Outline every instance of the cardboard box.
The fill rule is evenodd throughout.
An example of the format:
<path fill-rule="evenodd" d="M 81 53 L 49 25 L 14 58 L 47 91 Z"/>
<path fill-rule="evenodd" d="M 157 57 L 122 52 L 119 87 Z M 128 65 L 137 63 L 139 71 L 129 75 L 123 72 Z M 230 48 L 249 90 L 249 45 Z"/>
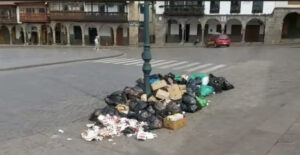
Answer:
<path fill-rule="evenodd" d="M 180 90 L 182 94 L 186 93 L 186 85 L 178 85 Z"/>
<path fill-rule="evenodd" d="M 187 118 L 185 117 L 182 119 L 175 121 L 173 121 L 169 120 L 167 117 L 163 119 L 163 123 L 164 127 L 172 130 L 177 130 L 187 125 Z"/>
<path fill-rule="evenodd" d="M 169 99 L 169 93 L 168 92 L 161 89 L 158 89 L 155 96 L 159 99 Z"/>
<path fill-rule="evenodd" d="M 162 80 L 151 84 L 152 90 L 156 90 L 167 86 L 167 84 L 165 80 Z"/>
<path fill-rule="evenodd" d="M 174 100 L 178 100 L 182 98 L 182 92 L 177 84 L 176 84 L 172 85 L 172 86 L 168 88 L 168 91 L 170 95 L 170 99 Z"/>

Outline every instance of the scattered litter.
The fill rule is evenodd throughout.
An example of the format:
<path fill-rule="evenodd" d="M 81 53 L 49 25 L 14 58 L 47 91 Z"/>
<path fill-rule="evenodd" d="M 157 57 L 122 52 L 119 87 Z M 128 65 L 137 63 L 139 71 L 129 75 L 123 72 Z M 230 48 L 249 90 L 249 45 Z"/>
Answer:
<path fill-rule="evenodd" d="M 68 138 L 65 140 L 70 141 L 72 140 L 72 138 Z"/>
<path fill-rule="evenodd" d="M 177 130 L 186 126 L 188 121 L 187 119 L 186 112 L 193 113 L 206 107 L 212 102 L 206 99 L 207 96 L 227 90 L 233 89 L 235 87 L 223 77 L 218 77 L 212 74 L 198 73 L 194 73 L 190 75 L 176 75 L 172 73 L 165 74 L 167 75 L 156 74 L 150 75 L 149 80 L 153 95 L 147 96 L 143 90 L 144 86 L 144 78 L 139 78 L 136 82 L 136 86 L 132 87 L 126 87 L 122 90 L 116 91 L 105 97 L 106 106 L 100 109 L 95 109 L 93 113 L 90 116 L 89 120 L 94 123 L 86 124 L 87 129 L 80 134 L 82 138 L 87 141 L 100 141 L 106 139 L 114 145 L 113 138 L 123 135 L 127 137 L 131 137 L 133 136 L 138 140 L 143 141 L 153 139 L 158 135 L 152 132 L 154 129 L 167 128 L 173 130 Z M 59 133 L 65 133 L 60 128 Z"/>
<path fill-rule="evenodd" d="M 59 138 L 61 136 L 54 134 L 56 135 L 53 135 L 49 138 L 54 139 Z"/>
<path fill-rule="evenodd" d="M 60 133 L 64 133 L 64 130 L 60 129 L 57 131 Z"/>

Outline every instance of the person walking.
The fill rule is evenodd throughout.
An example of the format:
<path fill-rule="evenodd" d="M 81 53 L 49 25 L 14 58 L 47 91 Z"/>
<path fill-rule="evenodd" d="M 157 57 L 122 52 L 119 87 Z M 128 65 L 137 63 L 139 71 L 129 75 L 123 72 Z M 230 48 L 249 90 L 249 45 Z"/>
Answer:
<path fill-rule="evenodd" d="M 95 43 L 95 50 L 97 50 L 97 52 L 100 48 L 100 40 L 99 36 L 96 36 L 94 41 Z"/>

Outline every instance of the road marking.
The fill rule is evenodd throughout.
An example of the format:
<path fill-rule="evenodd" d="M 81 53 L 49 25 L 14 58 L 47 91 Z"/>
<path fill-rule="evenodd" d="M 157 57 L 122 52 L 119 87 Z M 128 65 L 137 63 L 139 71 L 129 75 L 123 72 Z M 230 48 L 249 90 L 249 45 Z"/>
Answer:
<path fill-rule="evenodd" d="M 157 63 L 151 66 L 154 67 L 159 66 L 172 63 L 176 62 L 176 60 L 172 60 L 170 61 L 163 62 L 161 63 Z"/>
<path fill-rule="evenodd" d="M 187 70 L 184 71 L 190 72 L 200 69 L 213 65 L 211 64 L 203 64 L 205 65 L 196 66 L 198 67 L 191 68 Z"/>
<path fill-rule="evenodd" d="M 157 68 L 166 69 L 167 68 L 176 66 L 188 63 L 187 61 L 183 61 L 181 62 L 180 62 L 168 65 L 160 67 Z"/>
<path fill-rule="evenodd" d="M 133 59 L 127 59 L 129 60 L 123 60 L 118 62 L 114 62 L 111 64 L 119 64 L 132 62 L 137 60 Z"/>
<path fill-rule="evenodd" d="M 178 70 L 183 69 L 189 67 L 196 66 L 194 65 L 198 65 L 201 63 L 196 62 L 194 63 L 193 63 L 182 66 L 174 68 L 171 69 L 176 70 Z"/>
<path fill-rule="evenodd" d="M 201 72 L 207 73 L 210 72 L 217 70 L 221 68 L 223 68 L 227 66 L 223 64 L 221 64 L 207 69 L 202 70 Z"/>
<path fill-rule="evenodd" d="M 135 62 L 131 62 L 123 65 L 133 65 L 138 64 L 144 61 L 140 59 L 138 60 L 136 60 Z"/>
<path fill-rule="evenodd" d="M 166 60 L 156 60 L 154 61 L 149 62 L 153 65 L 154 64 L 156 64 L 164 61 Z M 139 63 L 141 64 L 137 64 L 137 66 L 142 66 L 144 62 Z"/>
<path fill-rule="evenodd" d="M 94 62 L 99 63 L 107 63 L 114 62 L 122 60 L 127 60 L 127 58 L 111 58 L 109 59 L 97 60 Z"/>

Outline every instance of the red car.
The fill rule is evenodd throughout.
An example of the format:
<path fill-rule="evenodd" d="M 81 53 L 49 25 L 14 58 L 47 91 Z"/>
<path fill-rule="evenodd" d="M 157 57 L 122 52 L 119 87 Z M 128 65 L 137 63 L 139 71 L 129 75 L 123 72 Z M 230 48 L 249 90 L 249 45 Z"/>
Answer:
<path fill-rule="evenodd" d="M 206 41 L 206 47 L 212 46 L 216 47 L 225 46 L 229 47 L 231 43 L 230 39 L 227 35 L 221 34 L 217 34 L 219 35 L 214 35 Z"/>

